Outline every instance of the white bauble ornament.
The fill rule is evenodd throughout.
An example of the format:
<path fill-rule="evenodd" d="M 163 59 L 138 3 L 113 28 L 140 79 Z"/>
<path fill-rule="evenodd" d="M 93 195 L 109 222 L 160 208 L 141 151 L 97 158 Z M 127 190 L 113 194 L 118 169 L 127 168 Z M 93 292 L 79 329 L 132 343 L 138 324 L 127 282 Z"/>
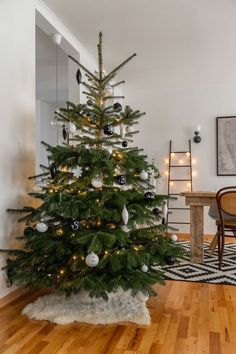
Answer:
<path fill-rule="evenodd" d="M 96 178 L 91 181 L 91 185 L 95 188 L 101 188 L 103 186 L 103 182 L 100 178 Z"/>
<path fill-rule="evenodd" d="M 89 254 L 88 254 L 85 259 L 86 264 L 90 267 L 96 267 L 99 262 L 99 257 L 93 252 Z"/>
<path fill-rule="evenodd" d="M 71 171 L 76 178 L 77 178 L 81 177 L 83 172 L 83 168 L 79 166 L 76 168 L 71 170 Z"/>
<path fill-rule="evenodd" d="M 147 291 L 145 290 L 139 290 L 136 295 L 136 297 L 137 297 L 139 301 L 144 302 L 145 302 L 149 299 L 149 295 Z"/>
<path fill-rule="evenodd" d="M 122 218 L 125 225 L 127 225 L 129 218 L 129 214 L 127 208 L 126 210 L 126 206 L 124 206 L 122 213 Z"/>
<path fill-rule="evenodd" d="M 122 139 L 126 138 L 125 137 L 125 131 L 126 133 L 125 125 L 122 123 L 120 126 L 120 134 Z"/>
<path fill-rule="evenodd" d="M 175 242 L 179 239 L 178 238 L 176 234 L 172 234 L 170 237 L 173 242 Z"/>
<path fill-rule="evenodd" d="M 143 180 L 147 180 L 148 178 L 148 173 L 146 171 L 142 170 L 140 174 L 140 178 Z"/>
<path fill-rule="evenodd" d="M 48 225 L 42 222 L 40 222 L 36 224 L 36 227 L 37 231 L 42 232 L 42 233 L 47 231 L 48 229 Z"/>
<path fill-rule="evenodd" d="M 131 125 L 130 125 L 126 127 L 126 132 L 129 133 L 133 133 L 134 131 L 134 127 Z"/>
<path fill-rule="evenodd" d="M 72 134 L 76 132 L 76 127 L 74 123 L 70 122 L 68 122 L 65 126 L 65 130 L 67 133 Z"/>
<path fill-rule="evenodd" d="M 113 96 L 114 92 L 114 90 L 112 86 L 111 85 L 107 85 L 105 88 L 105 93 L 104 91 L 105 96 Z"/>
<path fill-rule="evenodd" d="M 41 193 L 42 192 L 42 188 L 41 187 L 36 185 L 36 186 L 33 187 L 32 190 L 34 193 Z"/>
<path fill-rule="evenodd" d="M 162 214 L 164 219 L 166 219 L 168 211 L 167 202 L 165 201 L 163 206 L 162 209 Z"/>
<path fill-rule="evenodd" d="M 112 154 L 113 149 L 112 148 L 110 145 L 107 149 L 107 151 L 110 153 L 108 154 Z"/>
<path fill-rule="evenodd" d="M 130 230 L 126 225 L 122 225 L 121 228 L 122 231 L 128 233 L 130 232 Z"/>
<path fill-rule="evenodd" d="M 148 270 L 148 266 L 145 264 L 143 264 L 141 268 L 141 269 L 143 272 L 147 272 Z"/>

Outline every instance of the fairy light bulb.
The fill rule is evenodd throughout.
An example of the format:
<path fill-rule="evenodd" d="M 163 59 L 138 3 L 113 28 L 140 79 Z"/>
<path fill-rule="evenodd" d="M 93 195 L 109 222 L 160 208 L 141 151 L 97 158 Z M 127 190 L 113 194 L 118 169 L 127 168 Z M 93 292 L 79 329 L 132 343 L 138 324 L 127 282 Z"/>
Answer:
<path fill-rule="evenodd" d="M 196 171 L 193 171 L 192 174 L 192 176 L 196 176 L 197 175 Z"/>
<path fill-rule="evenodd" d="M 170 185 L 171 186 L 175 185 L 174 184 L 171 180 Z"/>
<path fill-rule="evenodd" d="M 183 164 L 183 160 L 181 158 L 179 161 L 179 164 Z"/>
<path fill-rule="evenodd" d="M 166 165 L 167 164 L 169 163 L 169 159 L 166 158 L 165 161 Z"/>
<path fill-rule="evenodd" d="M 165 175 L 168 176 L 169 175 L 168 171 L 165 171 Z"/>
<path fill-rule="evenodd" d="M 175 153 L 173 151 L 171 154 L 172 157 L 175 157 Z"/>
<path fill-rule="evenodd" d="M 60 272 L 61 276 L 62 275 L 65 273 L 64 269 L 61 269 Z"/>
<path fill-rule="evenodd" d="M 190 152 L 186 152 L 186 156 L 190 157 L 188 156 L 190 156 Z"/>

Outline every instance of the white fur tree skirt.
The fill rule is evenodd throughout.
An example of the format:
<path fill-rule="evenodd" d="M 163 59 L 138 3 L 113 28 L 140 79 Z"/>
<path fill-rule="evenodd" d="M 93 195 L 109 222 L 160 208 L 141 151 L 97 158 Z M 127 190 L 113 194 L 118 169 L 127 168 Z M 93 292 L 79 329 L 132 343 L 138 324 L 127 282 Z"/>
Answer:
<path fill-rule="evenodd" d="M 90 298 L 84 290 L 78 294 L 66 298 L 65 295 L 53 294 L 47 295 L 40 297 L 34 302 L 29 304 L 22 310 L 22 314 L 27 315 L 30 319 L 45 320 L 59 324 L 66 324 L 74 322 L 82 322 L 94 324 L 109 324 L 128 321 L 143 325 L 150 325 L 150 315 L 145 303 L 132 296 L 130 292 L 125 292 L 122 290 L 117 291 L 117 292 L 109 294 L 109 299 L 107 302 L 102 299 Z"/>

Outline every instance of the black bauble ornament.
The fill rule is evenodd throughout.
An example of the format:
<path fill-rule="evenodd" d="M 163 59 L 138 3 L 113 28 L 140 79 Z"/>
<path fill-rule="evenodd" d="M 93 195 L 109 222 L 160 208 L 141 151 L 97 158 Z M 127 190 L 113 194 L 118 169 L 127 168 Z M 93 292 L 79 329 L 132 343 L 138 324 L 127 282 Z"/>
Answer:
<path fill-rule="evenodd" d="M 80 224 L 79 221 L 78 221 L 74 219 L 72 220 L 71 220 L 69 224 L 71 229 L 75 231 L 79 229 L 80 228 Z"/>
<path fill-rule="evenodd" d="M 89 106 L 92 106 L 93 103 L 92 100 L 89 99 L 87 102 L 88 107 Z"/>
<path fill-rule="evenodd" d="M 171 255 L 167 255 L 166 257 L 165 255 L 165 260 L 168 265 L 173 265 L 174 264 L 176 259 L 175 258 L 175 257 Z"/>
<path fill-rule="evenodd" d="M 119 185 L 123 185 L 126 184 L 126 179 L 124 175 L 119 175 L 117 178 L 117 182 Z"/>
<path fill-rule="evenodd" d="M 63 126 L 62 133 L 63 139 L 66 140 L 67 138 L 67 133 L 65 129 L 65 126 Z"/>
<path fill-rule="evenodd" d="M 114 103 L 113 107 L 114 111 L 119 112 L 122 110 L 122 106 L 119 102 L 115 102 L 117 103 Z"/>
<path fill-rule="evenodd" d="M 26 227 L 24 230 L 24 235 L 27 236 L 31 235 L 34 231 L 35 230 L 31 227 Z"/>
<path fill-rule="evenodd" d="M 76 75 L 76 79 L 78 84 L 82 83 L 81 82 L 81 79 L 82 77 L 80 69 L 78 68 Z"/>
<path fill-rule="evenodd" d="M 123 147 L 127 147 L 128 146 L 128 142 L 127 141 L 123 141 L 122 144 Z"/>
<path fill-rule="evenodd" d="M 109 124 L 108 124 L 104 126 L 104 134 L 108 135 L 112 135 L 114 133 L 114 129 L 113 126 L 112 126 Z"/>
<path fill-rule="evenodd" d="M 151 192 L 146 192 L 144 195 L 144 199 L 147 201 L 151 201 L 154 200 L 154 194 Z"/>
<path fill-rule="evenodd" d="M 57 171 L 57 167 L 55 163 L 53 162 L 50 166 L 50 173 L 52 178 L 54 179 L 56 175 Z"/>
<path fill-rule="evenodd" d="M 154 215 L 159 215 L 161 212 L 162 211 L 158 208 L 154 208 L 152 211 Z"/>

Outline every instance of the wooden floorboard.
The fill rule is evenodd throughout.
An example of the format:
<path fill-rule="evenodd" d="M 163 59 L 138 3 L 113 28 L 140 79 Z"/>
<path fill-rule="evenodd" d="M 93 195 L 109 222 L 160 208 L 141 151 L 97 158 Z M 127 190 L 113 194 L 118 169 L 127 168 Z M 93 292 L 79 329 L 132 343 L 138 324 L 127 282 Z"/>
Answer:
<path fill-rule="evenodd" d="M 31 302 L 43 293 L 42 291 L 28 291 L 20 288 L 0 301 L 0 353 L 5 354 L 30 354 L 51 354 L 55 353 L 62 354 L 156 354 L 236 354 L 236 286 L 171 281 L 167 281 L 165 286 L 155 286 L 159 296 L 149 299 L 148 304 L 153 323 L 149 326 L 139 326 L 134 324 L 124 323 L 113 325 L 92 325 L 76 323 L 68 325 L 57 325 L 44 321 L 30 320 L 26 317 L 21 315 L 21 310 L 27 303 Z"/>

